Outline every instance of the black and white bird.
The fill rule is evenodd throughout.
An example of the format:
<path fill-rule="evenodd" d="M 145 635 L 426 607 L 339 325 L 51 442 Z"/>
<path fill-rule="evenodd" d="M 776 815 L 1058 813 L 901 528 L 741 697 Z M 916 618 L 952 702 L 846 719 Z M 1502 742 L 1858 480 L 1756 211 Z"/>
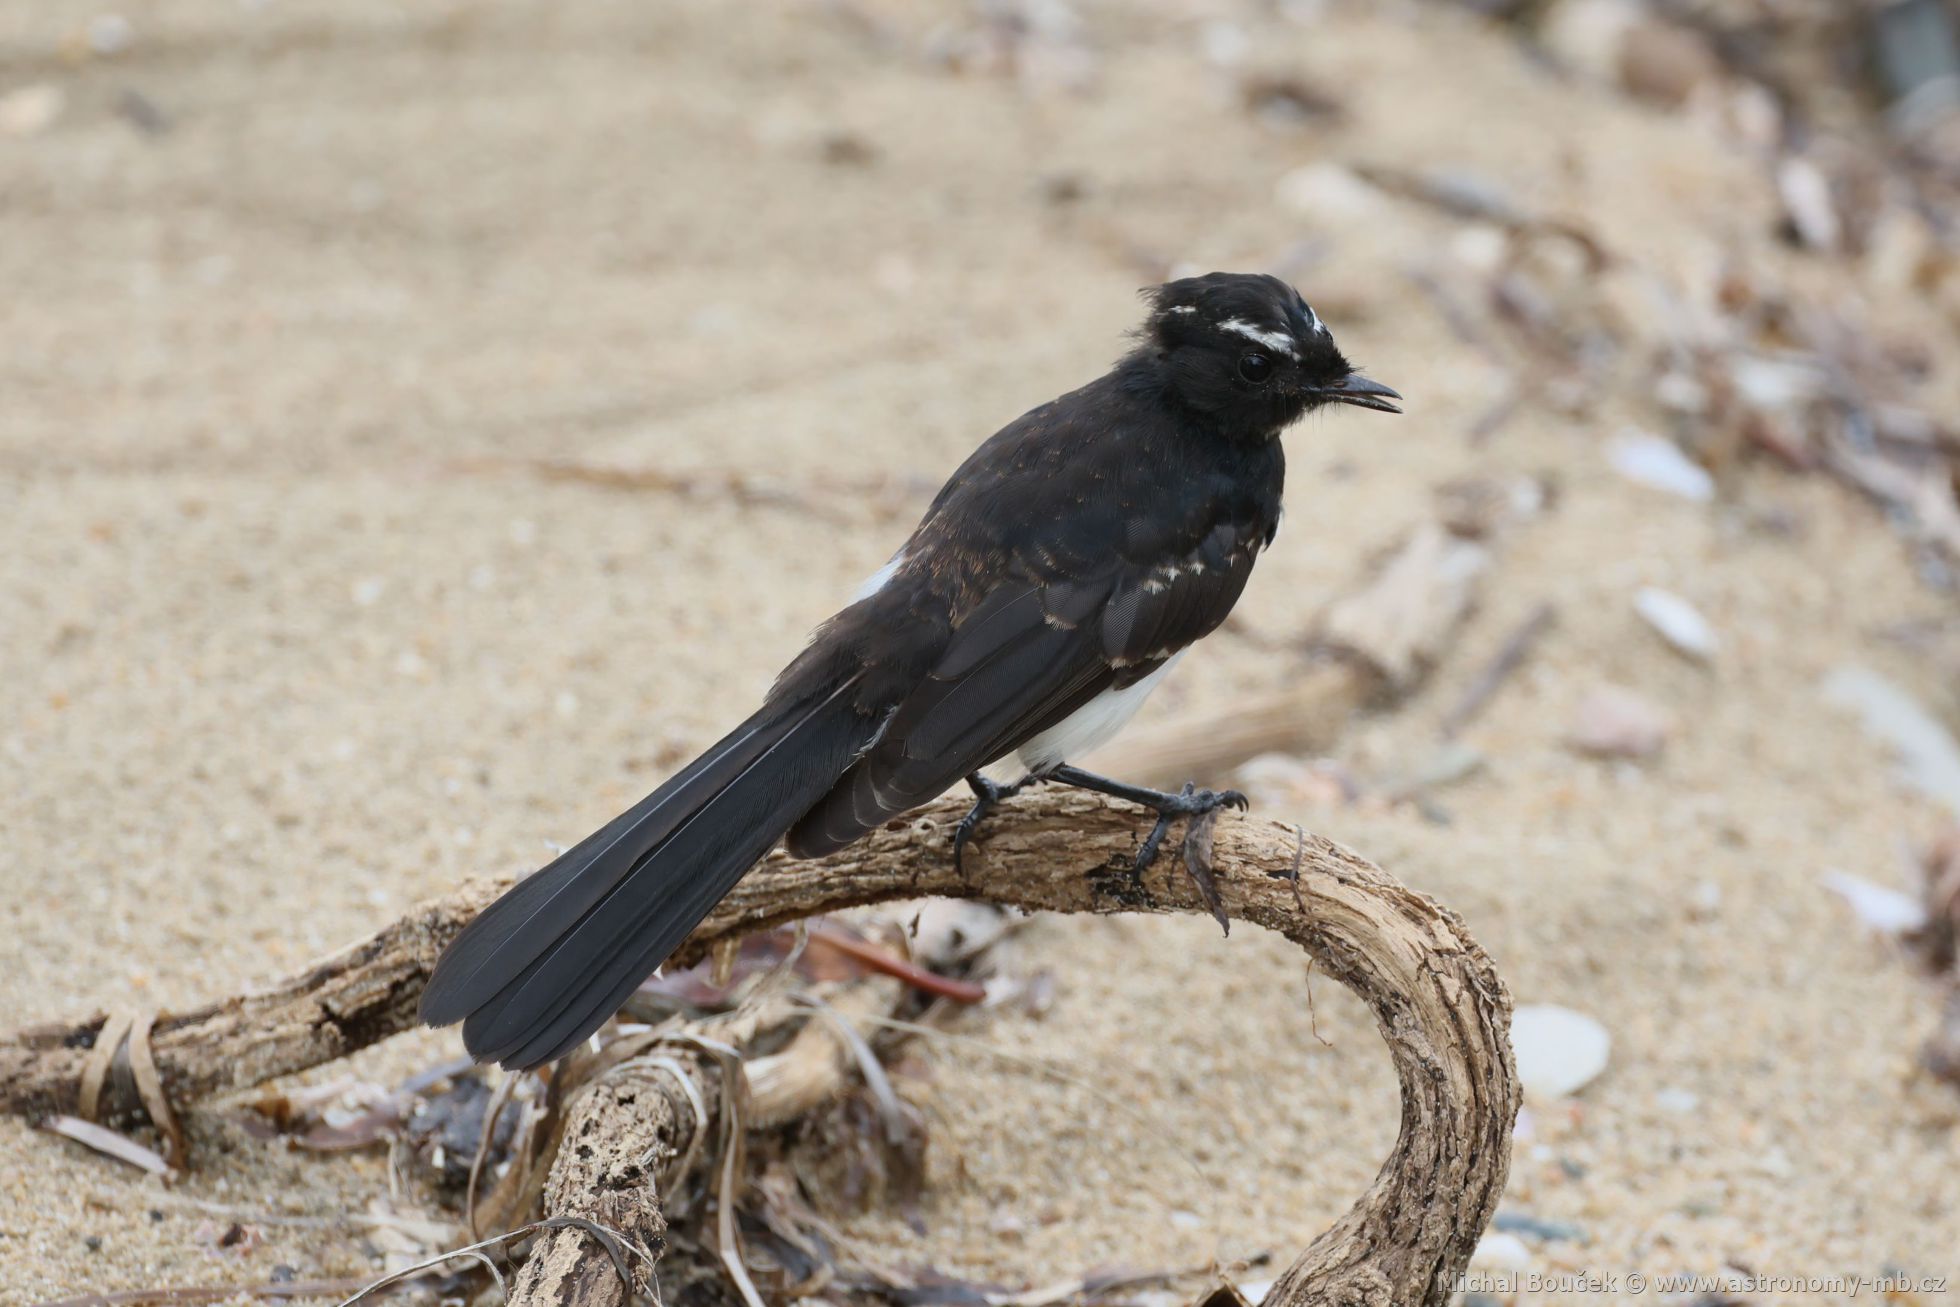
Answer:
<path fill-rule="evenodd" d="M 1023 415 L 988 440 L 949 478 L 908 540 L 851 604 L 820 627 L 753 716 L 648 796 L 490 905 L 445 950 L 422 999 L 421 1014 L 433 1026 L 462 1021 L 464 1042 L 475 1057 L 526 1069 L 558 1058 L 597 1030 L 779 839 L 799 858 L 829 854 L 966 779 L 977 801 L 953 839 L 956 858 L 989 808 L 1031 778 L 1086 788 L 1148 805 L 1161 815 L 1136 864 L 1147 867 L 1172 820 L 1244 800 L 1233 792 L 1160 792 L 1101 778 L 1068 765 L 1121 729 L 1189 646 L 1223 622 L 1280 522 L 1284 460 L 1279 433 L 1305 413 L 1333 402 L 1398 413 L 1396 392 L 1357 373 L 1337 348 L 1326 326 L 1294 289 L 1274 276 L 1215 273 L 1155 287 L 1137 345 L 1102 378 Z M 1009 787 L 986 780 L 981 770 L 1016 753 L 1029 776 Z"/>

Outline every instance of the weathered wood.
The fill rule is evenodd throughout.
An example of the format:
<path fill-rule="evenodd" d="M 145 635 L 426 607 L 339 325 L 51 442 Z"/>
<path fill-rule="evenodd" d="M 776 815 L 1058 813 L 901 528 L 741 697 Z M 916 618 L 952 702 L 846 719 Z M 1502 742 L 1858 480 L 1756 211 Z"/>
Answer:
<path fill-rule="evenodd" d="M 1492 964 L 1456 916 L 1335 843 L 1262 819 L 1230 815 L 1218 822 L 1212 842 L 1216 888 L 1228 916 L 1283 933 L 1373 1008 L 1400 1080 L 1403 1124 L 1394 1149 L 1368 1193 L 1281 1278 L 1269 1303 L 1443 1303 L 1494 1209 L 1505 1178 L 1519 1090 L 1507 1039 L 1509 997 Z M 679 963 L 696 960 L 717 942 L 812 914 L 893 899 L 938 895 L 981 898 L 1030 909 L 1097 913 L 1206 911 L 1180 857 L 1165 855 L 1139 879 L 1129 865 L 1150 819 L 1136 808 L 1077 792 L 1041 788 L 1006 803 L 968 852 L 965 877 L 952 867 L 948 838 L 966 803 L 945 799 L 827 859 L 799 863 L 778 852 L 742 882 L 680 950 Z M 443 942 L 504 882 L 471 885 L 270 992 L 159 1022 L 154 1054 L 167 1085 L 232 1088 L 325 1061 L 414 1024 L 414 1000 Z M 84 1024 L 72 1041 L 45 1030 L 0 1045 L 0 1102 L 32 1108 L 73 1094 L 93 1026 Z M 599 1131 L 600 1194 L 621 1197 L 645 1231 L 654 1199 L 638 1156 L 674 1134 L 677 1106 L 657 1071 L 628 1091 L 650 1108 L 654 1134 L 611 1145 L 612 1125 Z M 550 1264 L 555 1285 L 613 1273 L 605 1251 L 579 1237 L 581 1248 Z M 568 1173 L 547 1207 L 555 1216 L 588 1199 L 592 1184 Z M 618 1098 L 594 1097 L 574 1118 L 619 1122 L 626 1114 Z M 612 1096 L 607 1074 L 587 1092 Z"/>
<path fill-rule="evenodd" d="M 420 906 L 376 934 L 267 989 L 156 1017 L 149 1042 L 165 1093 L 178 1106 L 335 1060 L 416 1024 L 416 1005 L 427 976 L 443 945 L 515 878 L 478 881 L 447 897 Z M 107 1017 L 99 1013 L 76 1023 L 37 1026 L 0 1039 L 0 1109 L 31 1116 L 78 1112 L 82 1074 Z M 124 1046 L 101 1090 L 98 1117 L 111 1122 L 146 1118 Z"/>
<path fill-rule="evenodd" d="M 711 1059 L 696 1052 L 674 1049 L 672 1057 L 635 1059 L 611 1068 L 575 1091 L 545 1190 L 545 1214 L 581 1218 L 617 1233 L 632 1246 L 657 1258 L 664 1250 L 666 1225 L 658 1197 L 676 1182 L 670 1164 L 694 1151 L 699 1135 L 717 1124 L 698 1115 L 680 1079 L 685 1076 L 706 1087 L 705 1107 L 715 1112 L 720 1072 Z M 609 1252 L 590 1234 L 578 1228 L 560 1228 L 541 1236 L 512 1288 L 511 1304 L 579 1304 L 583 1307 L 624 1307 L 627 1292 Z M 627 1261 L 637 1295 L 650 1292 L 651 1264 L 630 1254 Z"/>

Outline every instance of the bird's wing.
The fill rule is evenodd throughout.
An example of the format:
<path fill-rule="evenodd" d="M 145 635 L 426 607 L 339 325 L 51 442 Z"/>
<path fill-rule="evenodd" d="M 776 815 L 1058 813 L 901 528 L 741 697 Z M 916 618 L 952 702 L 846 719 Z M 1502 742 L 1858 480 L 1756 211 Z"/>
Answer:
<path fill-rule="evenodd" d="M 1158 551 L 1151 561 L 1128 560 L 1085 578 L 1071 569 L 1039 568 L 994 587 L 961 618 L 932 670 L 892 710 L 876 741 L 788 836 L 789 848 L 800 856 L 818 856 L 841 848 L 880 824 L 935 797 L 961 778 L 995 761 L 1062 720 L 1105 690 L 1131 684 L 1219 625 L 1239 598 L 1266 535 L 1252 523 L 1222 523 L 1173 554 Z"/>

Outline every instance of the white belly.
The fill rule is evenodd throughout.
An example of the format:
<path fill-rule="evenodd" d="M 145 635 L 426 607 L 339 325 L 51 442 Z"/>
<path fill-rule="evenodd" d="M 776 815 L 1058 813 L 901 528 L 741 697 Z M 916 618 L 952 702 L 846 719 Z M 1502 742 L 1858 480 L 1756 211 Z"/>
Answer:
<path fill-rule="evenodd" d="M 1116 735 L 1127 724 L 1155 688 L 1185 654 L 1181 649 L 1154 672 L 1124 689 L 1105 691 L 1062 721 L 1021 745 L 1017 756 L 1030 772 L 1042 773 L 1066 762 L 1080 759 Z"/>

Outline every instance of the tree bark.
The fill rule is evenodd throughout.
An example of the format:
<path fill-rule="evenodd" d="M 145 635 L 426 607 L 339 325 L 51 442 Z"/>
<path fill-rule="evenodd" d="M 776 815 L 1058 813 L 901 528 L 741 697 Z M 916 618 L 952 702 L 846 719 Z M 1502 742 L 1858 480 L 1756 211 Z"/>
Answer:
<path fill-rule="evenodd" d="M 658 1195 L 674 1186 L 669 1163 L 688 1155 L 716 1123 L 698 1115 L 680 1077 L 707 1087 L 706 1109 L 715 1113 L 721 1072 L 712 1060 L 696 1052 L 678 1050 L 667 1059 L 636 1059 L 616 1065 L 575 1091 L 544 1193 L 545 1215 L 581 1218 L 618 1233 L 636 1249 L 656 1259 L 664 1250 L 666 1225 Z M 627 1289 L 607 1249 L 582 1228 L 560 1228 L 542 1235 L 513 1284 L 510 1304 L 576 1304 L 580 1307 L 625 1307 Z M 651 1264 L 629 1253 L 626 1266 L 637 1294 L 650 1291 Z"/>

